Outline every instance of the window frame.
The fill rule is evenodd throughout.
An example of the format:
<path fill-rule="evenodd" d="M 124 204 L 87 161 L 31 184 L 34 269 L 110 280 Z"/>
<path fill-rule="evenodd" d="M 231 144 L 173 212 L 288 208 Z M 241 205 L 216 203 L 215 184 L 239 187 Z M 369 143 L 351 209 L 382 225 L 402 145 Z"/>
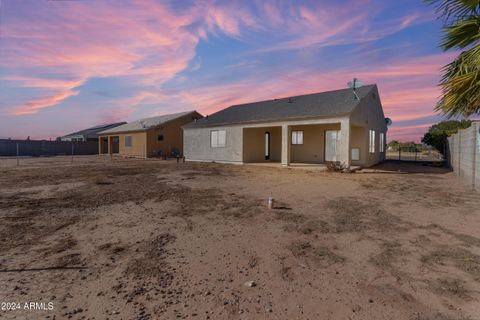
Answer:
<path fill-rule="evenodd" d="M 302 130 L 295 130 L 291 131 L 291 144 L 294 145 L 303 145 L 304 143 L 304 131 Z M 299 136 L 301 139 L 301 141 L 299 141 Z"/>
<path fill-rule="evenodd" d="M 132 147 L 133 143 L 132 135 L 125 135 L 124 140 L 125 147 Z M 129 143 L 127 145 L 127 141 L 128 139 Z"/>
<path fill-rule="evenodd" d="M 370 154 L 374 154 L 375 152 L 375 130 L 371 129 L 369 131 L 369 152 Z"/>
<path fill-rule="evenodd" d="M 164 135 L 162 134 L 158 134 L 157 137 L 157 141 L 164 141 Z"/>
<path fill-rule="evenodd" d="M 210 133 L 210 148 L 225 148 L 226 146 L 226 130 L 220 130 L 211 130 Z M 223 141 L 220 140 L 220 138 L 223 133 Z M 222 142 L 224 143 L 219 143 Z"/>
<path fill-rule="evenodd" d="M 385 134 L 382 132 L 380 132 L 379 141 L 380 145 L 379 148 L 381 153 L 385 152 Z"/>

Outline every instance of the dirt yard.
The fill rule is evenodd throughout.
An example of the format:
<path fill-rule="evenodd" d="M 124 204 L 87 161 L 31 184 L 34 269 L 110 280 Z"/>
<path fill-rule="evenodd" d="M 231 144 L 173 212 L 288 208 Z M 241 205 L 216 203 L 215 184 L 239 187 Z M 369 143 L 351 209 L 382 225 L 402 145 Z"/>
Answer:
<path fill-rule="evenodd" d="M 349 174 L 292 169 L 212 164 L 179 163 L 153 160 L 110 160 L 97 157 L 77 157 L 72 164 L 69 157 L 22 159 L 20 168 L 13 159 L 0 159 L 0 300 L 3 309 L 12 309 L 13 302 L 17 310 L 0 310 L 0 318 L 13 319 L 296 319 L 425 319 L 454 320 L 480 319 L 480 194 L 472 192 L 445 169 L 408 164 L 386 163 L 372 170 Z M 269 195 L 277 200 L 275 210 L 266 208 Z"/>

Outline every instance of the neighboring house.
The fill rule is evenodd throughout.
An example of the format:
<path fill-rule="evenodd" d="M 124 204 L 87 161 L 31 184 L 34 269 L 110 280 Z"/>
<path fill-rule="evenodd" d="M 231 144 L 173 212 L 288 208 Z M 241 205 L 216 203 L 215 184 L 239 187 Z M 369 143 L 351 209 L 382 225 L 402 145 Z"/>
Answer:
<path fill-rule="evenodd" d="M 353 89 L 346 89 L 232 106 L 216 113 L 184 126 L 184 153 L 187 161 L 209 161 L 235 163 L 278 162 L 287 166 L 293 163 L 315 163 L 338 162 L 346 166 L 370 166 L 385 160 L 385 150 L 387 126 L 376 84 L 356 88 L 356 96 Z"/>
<path fill-rule="evenodd" d="M 126 122 L 117 122 L 119 123 L 114 123 L 101 125 L 93 127 L 76 132 L 57 138 L 57 140 L 66 141 L 77 141 L 81 142 L 86 141 L 98 141 L 98 132 L 99 132 L 126 124 Z"/>
<path fill-rule="evenodd" d="M 141 157 L 170 156 L 183 156 L 183 133 L 181 126 L 203 117 L 195 111 L 185 112 L 165 115 L 142 119 L 100 132 L 99 135 L 99 154 L 116 154 L 124 156 Z"/>

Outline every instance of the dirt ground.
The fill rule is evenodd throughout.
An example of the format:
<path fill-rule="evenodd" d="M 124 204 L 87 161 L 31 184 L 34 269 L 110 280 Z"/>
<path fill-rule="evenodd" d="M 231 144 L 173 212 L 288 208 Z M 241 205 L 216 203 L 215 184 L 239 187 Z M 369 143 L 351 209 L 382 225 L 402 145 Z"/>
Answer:
<path fill-rule="evenodd" d="M 0 299 L 2 309 L 11 309 L 14 301 L 18 310 L 0 310 L 0 318 L 11 319 L 316 319 L 437 319 L 441 320 L 480 319 L 480 194 L 471 191 L 448 170 L 414 164 L 385 163 L 375 168 L 349 174 L 292 169 L 150 160 L 113 160 L 91 156 L 75 158 L 73 164 L 68 157 L 23 159 L 17 168 L 14 159 L 0 159 Z M 267 199 L 271 195 L 276 201 L 274 210 L 267 209 Z M 36 302 L 32 308 L 25 308 L 26 303 Z"/>

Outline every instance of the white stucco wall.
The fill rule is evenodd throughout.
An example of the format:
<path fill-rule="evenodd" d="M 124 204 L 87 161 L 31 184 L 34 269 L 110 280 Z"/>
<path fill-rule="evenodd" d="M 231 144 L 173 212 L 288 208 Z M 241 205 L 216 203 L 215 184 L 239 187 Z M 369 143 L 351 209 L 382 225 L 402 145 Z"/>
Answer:
<path fill-rule="evenodd" d="M 243 159 L 243 140 L 242 127 L 238 126 L 232 126 L 228 127 L 216 127 L 194 128 L 184 129 L 184 153 L 186 161 L 205 161 L 209 162 L 213 161 L 217 162 L 238 163 L 242 163 Z M 226 130 L 226 143 L 225 147 L 212 148 L 210 142 L 210 132 L 214 130 Z"/>
<path fill-rule="evenodd" d="M 449 150 L 449 161 L 452 168 L 456 175 L 472 186 L 473 189 L 480 191 L 480 122 L 473 122 L 471 127 L 461 130 L 448 138 Z"/>

